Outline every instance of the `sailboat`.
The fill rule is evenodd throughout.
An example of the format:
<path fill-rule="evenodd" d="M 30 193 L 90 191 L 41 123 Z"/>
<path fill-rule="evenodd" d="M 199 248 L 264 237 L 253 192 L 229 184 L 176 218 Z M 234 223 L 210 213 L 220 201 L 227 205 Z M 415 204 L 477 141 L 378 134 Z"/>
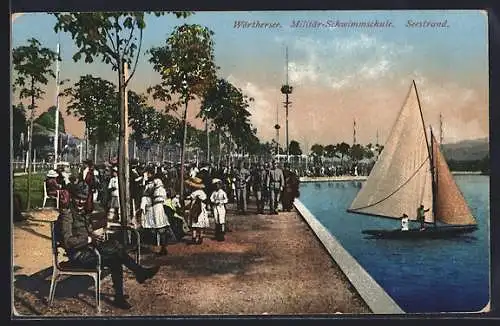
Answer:
<path fill-rule="evenodd" d="M 371 172 L 347 211 L 353 213 L 401 220 L 405 213 L 410 221 L 417 221 L 417 210 L 422 204 L 427 212 L 424 216 L 424 228 L 406 229 L 393 229 L 365 230 L 361 232 L 377 238 L 441 238 L 461 235 L 465 233 L 471 233 L 477 229 L 477 222 L 470 210 L 452 175 L 431 129 L 428 137 L 415 81 L 413 81 L 386 143 Z"/>

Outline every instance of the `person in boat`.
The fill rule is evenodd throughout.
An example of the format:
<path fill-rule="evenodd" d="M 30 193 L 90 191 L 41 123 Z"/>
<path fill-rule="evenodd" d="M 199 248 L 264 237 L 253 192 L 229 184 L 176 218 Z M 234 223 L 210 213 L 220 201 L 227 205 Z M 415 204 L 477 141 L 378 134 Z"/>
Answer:
<path fill-rule="evenodd" d="M 409 218 L 407 214 L 403 214 L 401 220 L 401 230 L 404 231 L 408 231 L 409 229 Z"/>
<path fill-rule="evenodd" d="M 429 211 L 429 209 L 425 209 L 424 205 L 420 205 L 417 209 L 417 221 L 419 221 L 421 226 L 420 229 L 421 230 L 425 230 L 425 213 Z"/>

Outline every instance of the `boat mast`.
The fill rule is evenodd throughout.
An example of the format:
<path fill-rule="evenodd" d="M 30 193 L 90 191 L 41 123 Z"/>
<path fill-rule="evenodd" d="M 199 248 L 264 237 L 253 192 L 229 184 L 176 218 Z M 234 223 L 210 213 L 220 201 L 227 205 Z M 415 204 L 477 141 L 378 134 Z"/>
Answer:
<path fill-rule="evenodd" d="M 436 204 L 437 184 L 437 173 L 435 173 L 434 160 L 432 155 L 431 157 L 431 170 L 432 188 L 432 192 L 433 212 L 432 210 L 433 218 L 433 224 L 435 228 L 436 226 L 436 217 L 435 210 Z M 433 139 L 434 139 L 432 128 L 433 127 L 430 127 L 431 139 L 431 153 L 434 153 L 434 143 Z"/>
<path fill-rule="evenodd" d="M 414 86 L 418 104 L 422 123 L 424 130 L 424 134 L 427 146 L 428 151 L 428 155 L 430 163 L 430 167 L 432 184 L 432 201 L 433 205 L 432 214 L 434 226 L 436 225 L 435 216 L 435 204 L 436 196 L 434 174 L 434 165 L 432 151 L 432 144 L 430 144 L 428 139 L 422 110 L 417 88 L 416 85 L 415 80 L 413 80 L 413 86 Z M 432 127 L 431 129 L 431 138 L 432 136 Z"/>

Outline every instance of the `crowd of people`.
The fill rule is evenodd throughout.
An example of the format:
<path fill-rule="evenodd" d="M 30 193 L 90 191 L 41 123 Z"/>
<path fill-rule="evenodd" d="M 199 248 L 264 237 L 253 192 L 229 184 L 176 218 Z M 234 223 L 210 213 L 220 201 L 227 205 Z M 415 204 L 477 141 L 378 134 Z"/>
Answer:
<path fill-rule="evenodd" d="M 293 200 L 299 196 L 299 179 L 286 162 L 281 169 L 278 162 L 248 164 L 240 160 L 236 166 L 221 166 L 217 168 L 209 164 L 191 165 L 186 169 L 185 182 L 185 202 L 181 204 L 180 187 L 180 167 L 169 163 L 144 165 L 133 159 L 130 168 L 131 223 L 142 231 L 143 236 L 151 240 L 151 251 L 158 255 L 164 255 L 168 253 L 167 247 L 168 243 L 179 241 L 190 234 L 187 244 L 199 245 L 203 243 L 205 231 L 210 227 L 209 216 L 215 220 L 215 241 L 225 241 L 225 233 L 229 231 L 226 206 L 232 202 L 238 214 L 245 215 L 249 213 L 248 202 L 253 195 L 256 203 L 256 214 L 276 214 L 280 211 L 290 211 L 293 207 Z M 93 230 L 91 218 L 96 209 L 95 204 L 99 203 L 106 213 L 107 223 L 121 223 L 120 208 L 120 195 L 118 177 L 120 167 L 114 162 L 109 162 L 102 166 L 95 166 L 92 161 L 86 161 L 75 174 L 71 174 L 63 169 L 52 170 L 47 173 L 46 186 L 49 195 L 59 194 L 60 202 L 60 212 L 57 223 L 60 240 L 66 251 L 70 260 L 79 265 L 86 266 L 97 263 L 91 247 L 97 248 L 101 252 L 102 264 L 111 268 L 112 279 L 115 292 L 114 306 L 126 309 L 131 308 L 123 292 L 123 266 L 127 267 L 135 273 L 137 281 L 141 283 L 155 275 L 158 267 L 145 268 L 139 265 L 130 258 L 121 244 L 117 239 L 107 238 Z"/>
<path fill-rule="evenodd" d="M 368 176 L 370 173 L 374 165 L 374 162 L 364 163 L 366 162 L 357 162 L 359 163 L 339 164 L 323 165 L 319 166 L 319 165 L 308 168 L 309 169 L 300 170 L 298 174 L 301 176 L 314 177 L 328 177 L 351 176 Z"/>

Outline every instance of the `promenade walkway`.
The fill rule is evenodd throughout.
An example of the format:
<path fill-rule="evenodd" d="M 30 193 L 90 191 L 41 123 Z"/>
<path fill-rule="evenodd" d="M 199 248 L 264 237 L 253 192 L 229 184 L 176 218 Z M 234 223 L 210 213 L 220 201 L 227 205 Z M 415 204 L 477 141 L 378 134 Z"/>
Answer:
<path fill-rule="evenodd" d="M 225 242 L 212 241 L 213 233 L 208 231 L 202 245 L 188 245 L 184 242 L 169 245 L 169 255 L 159 258 L 147 253 L 143 257 L 143 264 L 158 264 L 162 267 L 156 277 L 141 285 L 137 284 L 129 272 L 125 272 L 125 290 L 133 307 L 128 312 L 110 306 L 112 292 L 110 276 L 104 278 L 102 292 L 102 316 L 136 315 L 141 316 L 152 315 L 163 316 L 220 314 L 224 315 L 299 314 L 371 313 L 368 307 L 303 219 L 295 211 L 271 215 L 236 215 L 229 204 L 229 217 L 231 232 L 227 233 Z M 59 283 L 53 307 L 47 307 L 47 299 L 50 283 L 51 267 L 49 228 L 49 221 L 55 219 L 55 211 L 43 210 L 35 213 L 25 222 L 14 225 L 13 232 L 14 300 L 16 313 L 28 316 L 92 316 L 96 314 L 92 279 L 73 277 Z M 250 212 L 255 212 L 255 207 L 250 205 Z"/>

